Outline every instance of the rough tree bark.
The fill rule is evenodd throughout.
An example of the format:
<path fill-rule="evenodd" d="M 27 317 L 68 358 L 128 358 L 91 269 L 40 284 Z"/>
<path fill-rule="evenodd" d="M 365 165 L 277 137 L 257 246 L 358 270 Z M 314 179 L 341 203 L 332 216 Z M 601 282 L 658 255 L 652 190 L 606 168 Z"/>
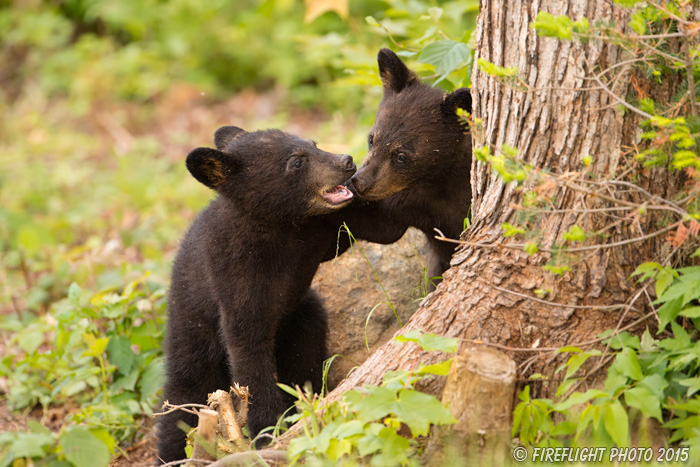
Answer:
<path fill-rule="evenodd" d="M 515 348 L 551 348 L 595 339 L 598 333 L 640 317 L 648 300 L 638 299 L 631 310 L 609 307 L 629 302 L 636 285 L 628 279 L 635 267 L 643 261 L 658 260 L 666 247 L 662 237 L 612 248 L 603 248 L 579 254 L 564 277 L 556 277 L 541 268 L 549 259 L 547 252 L 531 256 L 505 245 L 523 241 L 503 238 L 501 223 L 516 223 L 520 193 L 513 184 L 504 184 L 485 163 L 474 162 L 471 174 L 473 193 L 473 226 L 461 236 L 468 243 L 456 253 L 442 283 L 422 304 L 401 333 L 416 329 L 464 339 L 465 347 L 479 341 Z M 623 152 L 639 142 L 638 115 L 621 111 L 613 95 L 586 78 L 624 60 L 620 48 L 594 40 L 585 45 L 537 36 L 530 25 L 539 11 L 581 19 L 627 25 L 630 12 L 606 0 L 551 0 L 530 2 L 481 0 L 476 33 L 476 59 L 483 58 L 502 67 L 518 67 L 518 77 L 529 85 L 530 92 L 518 92 L 474 67 L 472 93 L 474 118 L 482 120 L 481 128 L 473 134 L 475 148 L 488 145 L 495 154 L 505 144 L 517 148 L 524 162 L 559 173 L 583 170 L 582 157 L 591 154 L 595 159 L 589 170 L 602 175 L 616 176 L 630 168 Z M 575 223 L 587 230 L 600 230 L 612 223 L 608 214 L 580 212 L 584 202 L 588 209 L 613 205 L 607 202 L 561 186 L 556 193 L 555 208 L 569 211 L 539 218 L 534 226 L 544 232 L 540 247 L 548 247 Z M 390 342 L 382 347 L 334 391 L 331 397 L 363 383 L 379 384 L 385 371 L 428 363 L 444 358 L 441 354 L 422 352 L 417 346 Z M 656 86 L 627 67 L 619 67 L 609 89 L 618 97 L 642 90 L 648 95 L 670 94 L 673 85 Z M 655 218 L 651 216 L 620 222 L 601 243 L 608 244 L 658 231 Z M 666 171 L 637 171 L 637 182 L 655 195 L 670 196 L 680 181 Z M 510 351 L 511 356 L 521 365 L 521 374 L 536 371 L 551 375 L 561 361 L 543 353 Z M 423 389 L 437 395 L 443 389 L 444 377 L 428 381 Z M 535 289 L 552 289 L 546 300 L 561 305 L 555 306 L 536 300 Z M 556 385 L 533 387 L 533 395 L 552 395 Z M 613 192 L 609 195 L 634 200 L 634 194 Z M 631 330 L 643 330 L 648 321 Z M 548 358 L 530 359 L 538 354 Z"/>

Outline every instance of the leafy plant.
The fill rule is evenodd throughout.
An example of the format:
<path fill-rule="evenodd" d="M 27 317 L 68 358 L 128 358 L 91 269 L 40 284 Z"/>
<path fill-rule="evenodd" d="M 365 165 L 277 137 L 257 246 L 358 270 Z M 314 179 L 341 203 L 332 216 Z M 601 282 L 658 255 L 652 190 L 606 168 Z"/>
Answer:
<path fill-rule="evenodd" d="M 160 386 L 162 367 L 160 342 L 164 304 L 162 287 L 151 291 L 145 277 L 127 285 L 121 293 L 105 292 L 91 296 L 83 293 L 74 282 L 69 289 L 68 297 L 56 303 L 48 314 L 25 325 L 18 320 L 10 318 L 2 321 L 2 329 L 15 331 L 13 340 L 22 352 L 8 355 L 0 362 L 0 375 L 8 380 L 8 401 L 14 409 L 31 407 L 38 403 L 46 408 L 60 404 L 78 404 L 79 408 L 68 419 L 78 425 L 55 434 L 34 421 L 30 423 L 31 432 L 8 434 L 0 439 L 0 452 L 7 463 L 23 458 L 43 458 L 47 455 L 66 459 L 75 466 L 108 465 L 117 442 L 132 438 L 144 420 L 151 416 Z M 29 441 L 34 440 L 32 450 L 23 448 Z"/>
<path fill-rule="evenodd" d="M 344 393 L 341 400 L 321 406 L 318 400 L 310 399 L 309 395 L 289 387 L 283 387 L 286 391 L 298 398 L 297 406 L 300 413 L 286 418 L 291 422 L 303 421 L 304 436 L 292 439 L 287 452 L 294 463 L 303 458 L 306 463 L 319 463 L 330 462 L 334 465 L 420 465 L 413 454 L 418 448 L 417 437 L 427 436 L 431 425 L 451 424 L 456 422 L 452 414 L 436 398 L 415 389 L 415 384 L 422 379 L 434 375 L 447 375 L 451 359 L 438 364 L 423 365 L 416 370 L 403 370 L 386 373 L 380 386 L 365 385 L 361 388 Z M 401 342 L 415 342 L 427 351 L 457 352 L 457 340 L 440 336 L 412 331 L 395 339 Z"/>

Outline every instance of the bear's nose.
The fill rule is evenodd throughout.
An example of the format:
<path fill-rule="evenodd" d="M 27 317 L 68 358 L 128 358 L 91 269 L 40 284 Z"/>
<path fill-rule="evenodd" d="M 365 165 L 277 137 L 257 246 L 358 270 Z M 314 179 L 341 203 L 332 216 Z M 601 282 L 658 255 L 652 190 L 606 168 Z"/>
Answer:
<path fill-rule="evenodd" d="M 343 155 L 341 158 L 340 163 L 343 168 L 348 171 L 354 171 L 356 168 L 355 164 L 354 164 L 352 156 L 348 155 Z"/>

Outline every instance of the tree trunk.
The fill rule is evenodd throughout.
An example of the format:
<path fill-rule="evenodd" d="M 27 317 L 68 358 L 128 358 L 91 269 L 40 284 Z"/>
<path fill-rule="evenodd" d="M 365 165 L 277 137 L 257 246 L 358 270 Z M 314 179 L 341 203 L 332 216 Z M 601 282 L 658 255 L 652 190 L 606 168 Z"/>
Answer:
<path fill-rule="evenodd" d="M 629 216 L 629 212 L 593 212 L 589 209 L 616 206 L 611 201 L 575 190 L 562 183 L 555 186 L 554 209 L 565 210 L 531 219 L 529 227 L 542 232 L 537 241 L 541 251 L 561 242 L 562 234 L 575 224 L 587 231 L 600 231 L 618 222 L 598 244 L 604 247 L 577 254 L 569 259 L 571 270 L 558 277 L 542 269 L 551 256 L 543 252 L 531 256 L 512 246 L 523 238 L 504 238 L 501 224 L 521 222 L 523 213 L 517 207 L 523 192 L 514 183 L 504 184 L 486 163 L 474 162 L 472 169 L 472 226 L 461 237 L 465 244 L 456 253 L 440 287 L 426 298 L 401 333 L 416 329 L 464 339 L 463 347 L 480 341 L 505 348 L 519 365 L 522 377 L 536 371 L 551 375 L 563 356 L 541 350 L 594 340 L 601 331 L 628 324 L 642 315 L 649 301 L 628 278 L 638 264 L 670 256 L 662 236 L 613 248 L 610 244 L 656 232 L 658 216 Z M 653 194 L 668 197 L 679 183 L 667 170 L 652 171 L 632 165 L 624 153 L 639 142 L 639 116 L 632 112 L 622 112 L 615 97 L 588 78 L 625 59 L 620 48 L 595 40 L 582 44 L 538 36 L 530 25 L 540 10 L 556 15 L 566 14 L 575 21 L 585 17 L 592 23 L 603 21 L 626 27 L 630 12 L 608 1 L 594 0 L 527 2 L 481 0 L 476 32 L 476 60 L 483 58 L 502 67 L 518 67 L 518 78 L 528 85 L 529 92 L 516 91 L 475 67 L 473 75 L 473 119 L 482 122 L 473 130 L 474 148 L 487 146 L 497 154 L 504 144 L 518 149 L 521 159 L 537 169 L 548 169 L 556 174 L 584 171 L 583 156 L 593 155 L 594 161 L 587 170 L 612 179 L 626 171 L 635 176 L 636 183 Z M 439 352 L 424 352 L 415 345 L 389 341 L 336 389 L 330 397 L 364 383 L 378 384 L 386 371 L 445 359 Z M 603 76 L 609 90 L 617 96 L 670 94 L 673 85 L 654 85 L 625 65 Z M 639 202 L 645 194 L 607 190 L 607 197 Z M 434 378 L 423 389 L 439 395 L 445 378 Z M 534 396 L 552 395 L 557 385 L 533 387 Z M 634 326 L 630 331 L 639 331 L 652 324 L 649 319 Z M 539 289 L 551 291 L 541 301 L 534 292 Z M 619 306 L 634 300 L 631 309 Z M 594 245 L 588 240 L 577 245 Z"/>

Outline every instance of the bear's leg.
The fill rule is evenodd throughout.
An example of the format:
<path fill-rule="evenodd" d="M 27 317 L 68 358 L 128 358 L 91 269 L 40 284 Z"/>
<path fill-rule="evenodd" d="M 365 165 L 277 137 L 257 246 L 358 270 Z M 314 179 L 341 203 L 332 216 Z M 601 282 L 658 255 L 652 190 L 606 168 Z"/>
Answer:
<path fill-rule="evenodd" d="M 263 429 L 276 424 L 279 417 L 288 407 L 284 398 L 284 392 L 276 386 L 276 364 L 274 352 L 274 338 L 278 322 L 273 315 L 252 314 L 237 320 L 224 318 L 224 333 L 228 341 L 227 348 L 232 370 L 232 376 L 231 381 L 248 387 L 250 394 L 250 404 L 248 414 L 247 425 L 251 438 L 256 438 Z M 268 439 L 263 437 L 256 442 L 256 446 L 260 447 Z"/>
<path fill-rule="evenodd" d="M 178 346 L 170 340 L 166 359 L 167 373 L 163 399 L 174 405 L 179 405 L 191 403 L 206 404 L 208 393 L 213 392 L 218 389 L 228 390 L 230 386 L 230 373 L 227 356 L 221 347 L 217 345 L 211 346 L 207 345 L 193 348 L 182 343 Z M 192 427 L 197 426 L 197 416 L 183 411 L 179 410 L 163 416 L 159 416 L 157 424 L 158 442 L 158 463 L 165 463 L 185 459 L 186 433 L 178 426 L 181 421 Z"/>
<path fill-rule="evenodd" d="M 302 387 L 309 380 L 315 393 L 320 393 L 322 388 L 323 372 L 323 361 L 328 357 L 327 344 L 328 325 L 326 312 L 321 301 L 310 288 L 296 309 L 283 319 L 278 328 L 275 344 L 275 353 L 277 368 L 278 381 L 291 386 L 298 385 Z M 288 399 L 291 405 L 292 400 Z"/>
<path fill-rule="evenodd" d="M 177 411 L 158 418 L 157 426 L 158 440 L 158 454 L 157 465 L 174 461 L 181 459 L 185 459 L 186 435 L 184 431 L 178 426 L 181 421 L 191 427 L 195 427 L 197 423 L 197 415 L 186 413 L 181 411 Z M 164 399 L 173 404 L 178 405 L 187 403 L 193 399 L 187 396 L 173 397 L 171 389 L 170 395 Z"/>
<path fill-rule="evenodd" d="M 428 250 L 427 254 L 428 260 L 428 268 L 427 272 L 429 282 L 427 291 L 432 292 L 441 281 L 441 279 L 430 279 L 434 277 L 441 277 L 445 271 L 449 268 L 452 255 L 455 249 L 455 245 L 451 243 L 440 241 L 432 237 L 426 233 L 428 236 Z"/>

